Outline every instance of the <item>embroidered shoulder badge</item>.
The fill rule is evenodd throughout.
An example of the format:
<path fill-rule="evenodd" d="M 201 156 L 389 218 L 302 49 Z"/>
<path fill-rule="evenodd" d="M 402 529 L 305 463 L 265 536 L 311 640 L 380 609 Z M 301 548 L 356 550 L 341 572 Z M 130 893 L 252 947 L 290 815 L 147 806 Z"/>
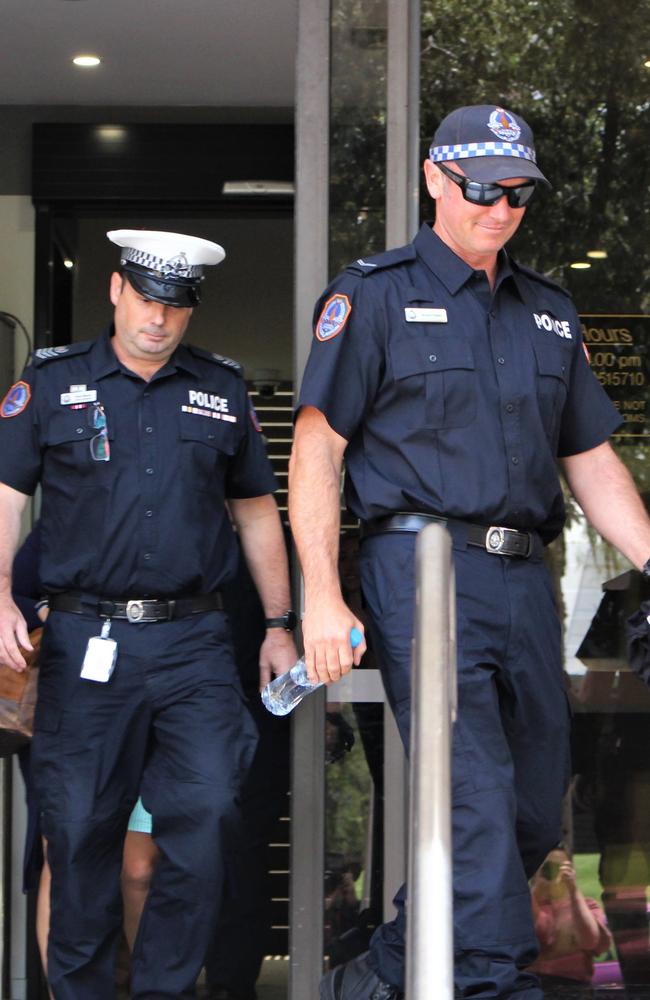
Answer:
<path fill-rule="evenodd" d="M 9 390 L 0 404 L 0 416 L 3 418 L 9 418 L 18 415 L 24 411 L 30 401 L 31 395 L 31 389 L 28 384 L 22 380 L 15 383 Z"/>
<path fill-rule="evenodd" d="M 351 313 L 352 307 L 347 295 L 338 292 L 326 301 L 316 326 L 315 335 L 319 341 L 327 341 L 332 339 L 343 330 Z"/>
<path fill-rule="evenodd" d="M 260 423 L 256 412 L 253 404 L 249 402 L 249 414 L 252 424 L 254 428 L 258 433 L 262 433 L 262 427 Z"/>

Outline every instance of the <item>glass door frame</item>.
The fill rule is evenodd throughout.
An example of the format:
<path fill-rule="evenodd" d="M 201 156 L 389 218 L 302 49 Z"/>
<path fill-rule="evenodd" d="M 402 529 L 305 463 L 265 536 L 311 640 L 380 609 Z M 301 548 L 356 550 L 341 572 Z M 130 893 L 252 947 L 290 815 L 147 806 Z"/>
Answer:
<path fill-rule="evenodd" d="M 313 305 L 328 281 L 330 136 L 332 16 L 330 0 L 300 0 L 296 73 L 296 141 L 294 382 L 298 391 L 310 347 Z M 317 995 L 323 964 L 323 922 L 325 771 L 324 713 L 327 698 L 323 689 L 305 702 L 293 720 L 291 800 L 290 965 L 289 1000 Z M 387 27 L 386 126 L 386 247 L 407 243 L 417 231 L 419 206 L 419 116 L 420 0 L 386 0 Z M 407 786 L 404 754 L 390 710 L 386 709 L 385 743 L 384 854 L 384 912 L 390 913 L 392 893 L 405 879 L 407 832 Z M 302 592 L 299 576 L 295 583 L 302 611 Z"/>

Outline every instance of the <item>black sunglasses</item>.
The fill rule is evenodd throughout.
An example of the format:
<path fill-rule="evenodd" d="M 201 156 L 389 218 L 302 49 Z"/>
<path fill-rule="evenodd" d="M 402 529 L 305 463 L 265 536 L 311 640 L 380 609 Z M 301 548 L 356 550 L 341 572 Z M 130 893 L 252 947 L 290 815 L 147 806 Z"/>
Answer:
<path fill-rule="evenodd" d="M 523 208 L 531 199 L 536 189 L 536 180 L 531 180 L 517 186 L 507 186 L 496 183 L 485 183 L 474 181 L 449 169 L 441 161 L 434 164 L 450 179 L 461 188 L 464 199 L 470 203 L 486 207 L 494 205 L 505 195 L 510 208 Z"/>

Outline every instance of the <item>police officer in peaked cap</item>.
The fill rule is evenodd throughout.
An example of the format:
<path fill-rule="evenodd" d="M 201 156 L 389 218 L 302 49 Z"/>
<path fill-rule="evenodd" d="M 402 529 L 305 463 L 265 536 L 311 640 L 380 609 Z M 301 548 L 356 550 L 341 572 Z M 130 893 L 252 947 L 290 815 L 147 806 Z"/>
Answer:
<path fill-rule="evenodd" d="M 48 976 L 56 1000 L 107 1000 L 114 997 L 114 949 L 121 926 L 120 873 L 124 833 L 138 792 L 151 815 L 160 857 L 134 947 L 131 988 L 133 998 L 191 997 L 222 896 L 224 848 L 237 822 L 237 795 L 255 748 L 256 734 L 238 679 L 221 589 L 235 574 L 238 554 L 234 523 L 268 620 L 260 657 L 260 682 L 296 662 L 285 543 L 273 493 L 276 484 L 237 363 L 181 342 L 198 301 L 204 266 L 221 262 L 225 252 L 215 243 L 182 234 L 121 230 L 107 234 L 121 249 L 121 266 L 109 279 L 114 323 L 97 339 L 39 351 L 0 404 L 0 659 L 20 672 L 29 643 L 24 621 L 10 595 L 10 568 L 24 507 L 40 482 L 42 493 L 40 579 L 48 595 L 50 612 L 44 635 L 32 759 L 52 878 Z"/>
<path fill-rule="evenodd" d="M 310 677 L 334 682 L 360 661 L 365 647 L 349 648 L 350 627 L 364 627 L 342 600 L 337 574 L 339 471 L 345 458 L 347 506 L 360 519 L 362 584 L 387 695 L 408 750 L 410 701 L 409 676 L 415 593 L 414 556 L 417 532 L 432 521 L 445 524 L 453 542 L 457 593 L 459 710 L 453 736 L 453 798 L 455 981 L 459 996 L 542 1000 L 537 978 L 524 969 L 537 955 L 527 881 L 559 838 L 561 798 L 567 782 L 569 717 L 563 683 L 560 626 L 542 549 L 563 530 L 565 511 L 556 463 L 592 525 L 639 568 L 650 557 L 650 523 L 630 476 L 607 442 L 622 420 L 590 370 L 574 305 L 561 286 L 517 263 L 503 248 L 522 222 L 527 205 L 545 179 L 537 165 L 531 129 L 519 115 L 494 105 L 457 108 L 439 124 L 424 168 L 427 190 L 435 204 L 435 223 L 425 223 L 411 244 L 354 262 L 332 282 L 316 306 L 313 344 L 299 398 L 290 473 L 290 517 L 305 579 L 304 641 Z M 328 973 L 321 984 L 321 1000 L 397 1000 L 404 991 L 404 890 L 396 896 L 397 918 L 376 930 L 368 953 Z"/>

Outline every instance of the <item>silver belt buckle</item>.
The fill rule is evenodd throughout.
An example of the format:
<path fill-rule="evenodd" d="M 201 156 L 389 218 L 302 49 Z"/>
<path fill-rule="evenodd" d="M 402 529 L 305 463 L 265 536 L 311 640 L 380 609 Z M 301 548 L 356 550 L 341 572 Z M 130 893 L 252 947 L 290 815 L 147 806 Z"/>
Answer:
<path fill-rule="evenodd" d="M 493 554 L 499 554 L 503 548 L 505 541 L 505 534 L 507 529 L 497 526 L 491 526 L 487 529 L 485 545 L 486 551 Z"/>
<path fill-rule="evenodd" d="M 485 547 L 487 552 L 493 554 L 499 554 L 505 549 L 508 534 L 518 536 L 522 533 L 516 529 L 498 526 L 491 526 L 487 529 L 486 536 Z M 520 556 L 526 558 L 530 555 L 531 547 L 531 536 L 528 534 L 528 544 L 525 552 L 515 552 L 511 551 L 507 554 Z"/>
<path fill-rule="evenodd" d="M 127 620 L 131 623 L 136 623 L 141 621 L 144 617 L 145 612 L 143 602 L 139 600 L 131 600 L 127 602 L 126 613 Z"/>

